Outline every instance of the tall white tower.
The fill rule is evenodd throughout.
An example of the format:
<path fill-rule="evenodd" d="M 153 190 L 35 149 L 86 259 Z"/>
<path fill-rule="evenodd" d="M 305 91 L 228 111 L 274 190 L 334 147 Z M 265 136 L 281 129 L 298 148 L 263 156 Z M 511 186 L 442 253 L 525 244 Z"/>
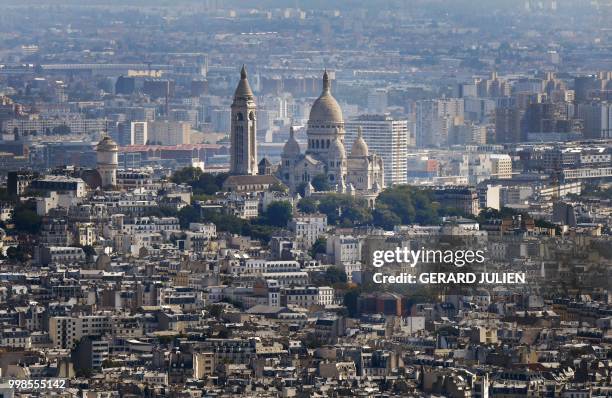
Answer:
<path fill-rule="evenodd" d="M 231 160 L 230 171 L 232 174 L 245 175 L 256 175 L 258 170 L 257 163 L 256 120 L 256 106 L 253 93 L 248 82 L 246 70 L 243 64 L 241 71 L 241 78 L 235 92 L 233 102 L 231 106 Z"/>
<path fill-rule="evenodd" d="M 109 188 L 117 185 L 118 154 L 118 145 L 110 136 L 104 136 L 97 145 L 96 149 L 97 155 L 97 170 L 101 177 L 103 188 Z"/>

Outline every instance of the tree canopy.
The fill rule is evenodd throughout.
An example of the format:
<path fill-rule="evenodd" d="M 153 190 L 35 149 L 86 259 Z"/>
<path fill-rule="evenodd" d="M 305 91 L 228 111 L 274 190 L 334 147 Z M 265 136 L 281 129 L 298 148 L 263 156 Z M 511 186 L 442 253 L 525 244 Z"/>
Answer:
<path fill-rule="evenodd" d="M 292 206 L 289 202 L 285 201 L 278 201 L 270 203 L 267 208 L 262 217 L 265 218 L 265 224 L 272 226 L 281 227 L 286 227 L 288 222 L 292 219 L 293 214 L 293 210 Z"/>
<path fill-rule="evenodd" d="M 203 194 L 208 195 L 212 195 L 222 190 L 223 183 L 228 176 L 226 173 L 213 174 L 209 173 L 204 173 L 201 169 L 193 167 L 185 167 L 175 172 L 171 178 L 172 181 L 179 184 L 183 183 L 191 186 L 194 194 L 198 195 Z"/>
<path fill-rule="evenodd" d="M 298 202 L 297 207 L 300 212 L 308 214 L 316 213 L 318 210 L 318 205 L 316 200 L 312 198 L 303 198 Z"/>
<path fill-rule="evenodd" d="M 439 206 L 435 201 L 431 190 L 415 188 L 407 185 L 402 185 L 389 188 L 383 191 L 379 196 L 376 203 L 377 212 L 379 217 L 380 226 L 389 226 L 389 221 L 400 221 L 401 224 L 434 224 L 440 221 L 438 212 Z"/>
<path fill-rule="evenodd" d="M 442 216 L 466 215 L 458 209 L 443 207 L 436 201 L 431 190 L 404 185 L 387 188 L 378 196 L 375 208 L 371 209 L 363 198 L 348 195 L 333 193 L 326 194 L 315 199 L 311 197 L 301 199 L 297 206 L 301 212 L 308 213 L 321 212 L 327 216 L 329 224 L 347 227 L 367 225 L 373 225 L 390 231 L 395 225 L 410 224 L 438 224 Z"/>
<path fill-rule="evenodd" d="M 312 186 L 316 189 L 315 190 L 320 192 L 325 191 L 329 191 L 331 188 L 326 176 L 323 174 L 319 174 L 315 176 L 314 176 L 311 182 Z"/>
<path fill-rule="evenodd" d="M 315 258 L 317 254 L 322 254 L 326 253 L 326 249 L 327 241 L 325 237 L 320 237 L 316 239 L 311 248 L 309 253 L 311 257 Z"/>
<path fill-rule="evenodd" d="M 327 216 L 328 223 L 332 225 L 337 225 L 347 227 L 370 224 L 372 220 L 371 212 L 365 200 L 348 195 L 342 194 L 328 194 L 321 198 L 318 205 L 318 210 Z"/>
<path fill-rule="evenodd" d="M 23 232 L 31 234 L 37 234 L 41 228 L 42 218 L 35 212 L 35 207 L 28 203 L 23 204 L 19 204 L 15 207 L 12 218 L 12 222 L 18 232 Z"/>
<path fill-rule="evenodd" d="M 188 228 L 189 224 L 195 222 L 207 222 L 214 223 L 218 231 L 247 236 L 267 243 L 275 233 L 291 219 L 291 205 L 287 202 L 273 202 L 269 207 L 267 212 L 263 216 L 248 220 L 242 219 L 234 215 L 225 213 L 214 209 L 201 209 L 197 206 L 192 205 L 186 206 L 179 211 L 178 216 L 180 224 L 182 228 Z"/>

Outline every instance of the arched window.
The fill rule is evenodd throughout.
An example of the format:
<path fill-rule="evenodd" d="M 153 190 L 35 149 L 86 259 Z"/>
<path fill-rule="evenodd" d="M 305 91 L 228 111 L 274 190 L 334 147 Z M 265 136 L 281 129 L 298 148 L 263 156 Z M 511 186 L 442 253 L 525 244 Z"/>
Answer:
<path fill-rule="evenodd" d="M 255 115 L 253 111 L 252 110 L 249 114 L 249 120 L 254 121 L 255 119 Z"/>
<path fill-rule="evenodd" d="M 326 142 L 326 147 L 329 148 L 330 146 L 330 141 L 328 138 Z"/>
<path fill-rule="evenodd" d="M 243 121 L 244 119 L 244 117 L 242 113 L 240 112 L 239 111 L 236 115 L 236 120 L 239 121 Z"/>

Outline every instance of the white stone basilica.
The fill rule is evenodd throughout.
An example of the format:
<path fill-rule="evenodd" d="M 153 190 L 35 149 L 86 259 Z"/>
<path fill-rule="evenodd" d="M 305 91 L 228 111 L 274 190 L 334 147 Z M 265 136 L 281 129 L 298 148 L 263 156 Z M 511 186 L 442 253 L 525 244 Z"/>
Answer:
<path fill-rule="evenodd" d="M 336 192 L 360 196 L 367 200 L 372 207 L 375 199 L 384 187 L 383 159 L 377 155 L 369 153 L 368 147 L 363 138 L 360 130 L 357 138 L 353 144 L 350 152 L 347 156 L 344 144 L 345 133 L 343 115 L 339 105 L 331 93 L 331 85 L 326 71 L 323 76 L 323 91 L 314 103 L 311 109 L 307 126 L 308 147 L 303 155 L 291 129 L 290 137 L 284 146 L 281 158 L 281 163 L 278 173 L 279 178 L 293 191 L 302 183 L 307 183 L 307 195 L 313 193 L 313 188 L 310 183 L 316 175 L 325 175 L 330 185 L 335 187 Z"/>

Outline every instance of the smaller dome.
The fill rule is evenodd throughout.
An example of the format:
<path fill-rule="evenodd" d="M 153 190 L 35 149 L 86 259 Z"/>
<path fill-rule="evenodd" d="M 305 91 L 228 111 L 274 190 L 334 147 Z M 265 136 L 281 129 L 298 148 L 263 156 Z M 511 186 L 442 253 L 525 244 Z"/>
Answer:
<path fill-rule="evenodd" d="M 358 134 L 357 138 L 354 142 L 351 149 L 351 157 L 367 157 L 369 154 L 369 149 L 364 139 L 363 140 L 362 128 L 358 126 Z"/>
<path fill-rule="evenodd" d="M 340 141 L 336 135 L 336 138 L 332 141 L 328 151 L 328 158 L 331 160 L 335 160 L 346 159 L 346 154 L 344 146 Z"/>
<path fill-rule="evenodd" d="M 284 145 L 282 154 L 287 157 L 291 157 L 299 155 L 301 152 L 300 146 L 295 138 L 293 125 L 290 128 L 290 136 L 289 138 Z"/>
<path fill-rule="evenodd" d="M 99 142 L 96 147 L 96 150 L 100 152 L 114 152 L 118 151 L 119 147 L 117 143 L 109 136 L 105 135 Z"/>

